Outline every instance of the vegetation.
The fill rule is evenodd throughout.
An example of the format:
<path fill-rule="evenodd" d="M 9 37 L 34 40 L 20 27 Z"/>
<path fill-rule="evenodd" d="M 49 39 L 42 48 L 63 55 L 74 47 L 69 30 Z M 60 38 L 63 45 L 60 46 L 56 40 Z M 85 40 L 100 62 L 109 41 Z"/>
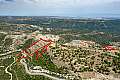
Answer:
<path fill-rule="evenodd" d="M 13 77 L 14 79 L 12 80 L 17 80 L 15 79 L 22 80 L 52 80 L 48 78 L 43 76 L 36 76 L 30 75 L 25 72 L 24 66 L 19 63 L 15 63 L 11 68 L 13 69 L 9 70 L 13 73 Z"/>
<path fill-rule="evenodd" d="M 24 44 L 21 45 L 23 46 L 19 45 L 19 46 L 22 50 L 26 49 L 35 41 L 32 37 L 31 39 L 26 40 Z"/>
<path fill-rule="evenodd" d="M 10 75 L 5 72 L 6 67 L 8 66 L 14 61 L 13 58 L 7 58 L 5 59 L 0 59 L 0 66 L 4 66 L 2 67 L 0 67 L 0 80 L 9 80 L 10 79 Z"/>
<path fill-rule="evenodd" d="M 77 73 L 86 72 L 96 72 L 93 70 L 95 70 L 100 73 L 108 75 L 112 73 L 119 74 L 120 72 L 120 55 L 119 51 L 117 52 L 112 52 L 104 50 L 103 50 L 102 46 L 110 45 L 114 42 L 119 46 L 115 46 L 119 49 L 120 45 L 116 42 L 120 42 L 120 26 L 120 19 L 107 19 L 109 20 L 101 19 L 102 20 L 94 19 L 68 19 L 45 17 L 32 17 L 26 16 L 22 17 L 13 16 L 15 17 L 7 17 L 1 16 L 0 19 L 0 54 L 3 54 L 8 52 L 11 51 L 10 46 L 12 43 L 13 45 L 13 39 L 10 38 L 9 35 L 20 35 L 24 33 L 29 34 L 29 33 L 37 30 L 41 32 L 40 33 L 44 34 L 48 34 L 59 35 L 60 39 L 56 41 L 56 45 L 61 45 L 66 48 L 62 50 L 62 48 L 58 46 L 50 48 L 53 53 L 53 55 L 48 55 L 48 53 L 43 53 L 41 57 L 39 57 L 37 61 L 35 53 L 31 59 L 33 60 L 31 62 L 26 60 L 29 64 L 29 65 L 36 66 L 41 66 L 45 69 L 50 70 L 50 71 L 64 74 L 70 73 L 72 71 L 77 74 Z M 50 80 L 50 79 L 43 76 L 34 76 L 27 74 L 26 73 L 23 64 L 22 66 L 19 62 L 14 64 L 13 64 L 11 68 L 8 68 L 9 72 L 13 73 L 13 80 Z M 10 75 L 6 74 L 4 70 L 9 65 L 13 62 L 13 58 L 9 58 L 3 59 L 2 58 L 10 56 L 14 56 L 16 53 L 11 54 L 11 53 L 4 56 L 0 56 L 0 65 L 5 67 L 0 67 L 0 80 L 4 80 L 2 79 L 8 80 L 10 77 Z M 72 41 L 73 40 L 79 40 L 92 41 L 96 42 L 95 45 L 90 46 L 86 48 L 86 47 L 65 46 L 63 45 Z M 22 38 L 23 41 L 24 42 L 15 48 L 18 50 L 22 49 L 23 50 L 29 47 L 35 40 L 32 38 L 27 40 L 26 38 Z M 52 61 L 56 59 L 56 63 Z M 35 27 L 30 25 L 34 25 L 38 27 Z M 49 28 L 52 30 L 47 30 L 47 28 Z M 6 32 L 7 34 L 2 33 L 2 32 Z M 43 30 L 39 29 L 43 27 Z M 31 19 L 28 19 L 26 18 L 30 18 Z M 25 18 L 27 19 L 25 20 L 24 19 Z M 101 44 L 100 45 L 100 46 L 97 45 Z M 22 19 L 24 20 L 19 20 Z"/>

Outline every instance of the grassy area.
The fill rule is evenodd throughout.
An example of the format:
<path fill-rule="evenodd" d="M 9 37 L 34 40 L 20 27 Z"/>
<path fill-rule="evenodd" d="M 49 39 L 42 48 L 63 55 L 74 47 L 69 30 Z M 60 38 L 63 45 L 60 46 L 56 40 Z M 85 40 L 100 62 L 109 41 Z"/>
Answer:
<path fill-rule="evenodd" d="M 10 75 L 6 73 L 5 72 L 5 67 L 0 67 L 0 80 L 9 80 L 10 79 Z"/>
<path fill-rule="evenodd" d="M 29 63 L 32 64 L 35 66 L 42 66 L 42 67 L 47 69 L 51 71 L 57 72 L 58 70 L 57 66 L 52 62 L 49 55 L 46 54 L 48 53 L 44 53 L 41 58 L 40 56 L 37 61 L 36 59 L 36 55 L 35 54 L 32 58 L 32 62 Z"/>
<path fill-rule="evenodd" d="M 6 35 L 2 33 L 0 33 L 0 44 L 2 43 L 2 39 L 3 41 Z"/>
<path fill-rule="evenodd" d="M 18 80 L 16 79 L 21 80 L 52 80 L 48 78 L 43 76 L 32 76 L 26 73 L 23 65 L 22 65 L 18 62 L 14 64 L 11 66 L 11 70 L 9 67 L 8 70 L 8 71 L 12 73 L 13 74 L 13 78 L 12 76 L 13 80 Z M 7 58 L 9 59 L 0 60 L 0 66 L 4 66 L 5 67 L 0 67 L 0 80 L 10 80 L 10 75 L 5 73 L 5 68 L 12 63 L 14 59 L 12 58 Z"/>
<path fill-rule="evenodd" d="M 25 49 L 31 45 L 34 41 L 34 39 L 32 38 L 27 40 L 26 40 L 24 44 L 23 44 L 21 48 L 24 50 Z"/>
<path fill-rule="evenodd" d="M 51 71 L 58 72 L 58 68 L 57 67 L 51 60 L 49 55 L 46 54 L 48 53 L 43 53 L 42 57 L 39 57 L 37 61 L 36 59 L 36 55 L 35 52 L 33 58 L 32 56 L 32 61 L 31 62 L 29 61 L 28 60 L 29 64 L 30 64 L 34 66 L 42 66 L 42 67 Z M 35 42 L 34 39 L 30 39 L 26 40 L 24 44 L 20 46 L 16 47 L 18 48 L 25 49 L 34 42 Z M 41 51 L 38 52 L 41 53 Z"/>
<path fill-rule="evenodd" d="M 35 75 L 30 75 L 26 73 L 23 65 L 22 66 L 19 62 L 15 64 L 10 68 L 12 68 L 11 72 L 13 73 L 13 77 L 14 79 L 12 80 L 18 80 L 16 79 L 21 80 L 52 80 L 46 77 L 42 76 L 37 75 L 39 76 Z"/>
<path fill-rule="evenodd" d="M 6 67 L 10 65 L 13 61 L 13 58 L 6 58 L 8 59 L 0 60 L 0 66 L 4 66 L 5 67 L 0 67 L 0 80 L 9 80 L 10 79 L 10 75 L 6 73 L 5 72 Z"/>

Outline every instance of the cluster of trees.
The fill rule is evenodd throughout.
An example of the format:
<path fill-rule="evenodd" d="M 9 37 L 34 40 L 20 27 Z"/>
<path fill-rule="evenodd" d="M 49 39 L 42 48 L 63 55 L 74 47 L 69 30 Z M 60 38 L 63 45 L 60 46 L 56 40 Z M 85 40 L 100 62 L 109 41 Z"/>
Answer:
<path fill-rule="evenodd" d="M 1 22 L 5 22 L 6 21 L 7 23 L 16 24 L 28 24 L 41 26 L 55 28 L 60 28 L 58 29 L 63 28 L 70 29 L 74 29 L 79 30 L 77 29 L 82 30 L 92 30 L 92 31 L 94 30 L 99 31 L 110 32 L 115 33 L 119 33 L 120 29 L 120 21 L 119 19 L 113 20 L 104 20 L 100 19 L 102 20 L 92 19 L 68 19 L 62 18 L 64 19 L 60 18 L 62 19 L 58 18 L 44 17 L 26 17 L 28 16 L 21 17 L 23 16 L 19 17 L 15 16 L 16 17 L 9 17 L 11 18 L 7 17 L 0 17 Z M 22 20 L 16 20 L 18 19 L 24 19 Z M 28 19 L 29 18 L 31 19 Z M 27 20 L 24 20 L 25 19 Z"/>

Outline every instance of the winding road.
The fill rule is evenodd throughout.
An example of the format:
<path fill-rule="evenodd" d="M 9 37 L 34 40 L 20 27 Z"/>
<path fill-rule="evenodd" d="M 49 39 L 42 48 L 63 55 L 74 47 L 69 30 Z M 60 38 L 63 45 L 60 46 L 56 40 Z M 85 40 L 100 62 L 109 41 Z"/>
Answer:
<path fill-rule="evenodd" d="M 54 80 L 64 80 L 66 79 L 62 79 L 55 77 L 52 76 L 44 73 L 38 72 L 30 72 L 28 69 L 28 67 L 26 63 L 25 64 L 25 59 L 21 59 L 20 61 L 25 67 L 26 73 L 30 74 L 31 75 L 42 75 L 50 78 Z"/>
<path fill-rule="evenodd" d="M 9 72 L 8 69 L 10 67 L 16 62 L 15 60 L 15 56 L 14 58 L 14 62 L 12 63 L 8 66 L 7 67 L 5 70 L 5 72 L 9 74 L 11 76 L 10 80 L 12 80 L 12 73 Z"/>

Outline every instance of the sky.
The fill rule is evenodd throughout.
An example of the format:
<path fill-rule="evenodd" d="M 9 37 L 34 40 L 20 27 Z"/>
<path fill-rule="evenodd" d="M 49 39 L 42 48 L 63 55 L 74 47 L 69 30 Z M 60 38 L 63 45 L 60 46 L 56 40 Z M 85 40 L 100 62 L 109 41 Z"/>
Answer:
<path fill-rule="evenodd" d="M 0 15 L 5 16 L 3 15 L 8 16 L 61 16 L 78 17 L 120 17 L 120 0 L 0 0 Z"/>

